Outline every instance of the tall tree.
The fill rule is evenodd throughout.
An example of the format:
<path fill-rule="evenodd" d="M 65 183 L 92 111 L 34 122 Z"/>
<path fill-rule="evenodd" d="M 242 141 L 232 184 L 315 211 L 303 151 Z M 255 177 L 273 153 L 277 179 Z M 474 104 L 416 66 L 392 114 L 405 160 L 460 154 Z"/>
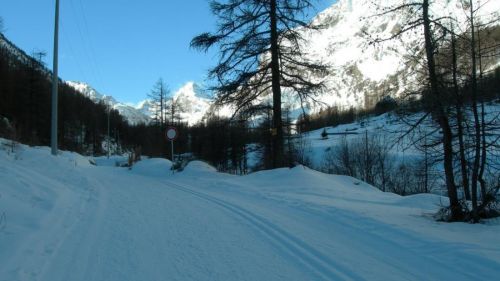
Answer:
<path fill-rule="evenodd" d="M 488 26 L 497 25 L 499 17 L 495 16 L 489 23 L 480 23 L 478 15 L 480 10 L 485 8 L 478 2 L 476 6 L 475 1 L 470 0 L 466 3 L 469 9 L 468 22 L 470 34 L 470 58 L 471 62 L 470 77 L 470 87 L 471 105 L 473 114 L 474 134 L 473 147 L 474 153 L 471 178 L 472 204 L 473 208 L 472 213 L 472 218 L 474 222 L 479 221 L 479 212 L 489 203 L 487 185 L 485 178 L 486 163 L 488 158 L 487 127 L 495 127 L 491 122 L 486 122 L 485 98 L 480 87 L 483 82 L 483 48 L 482 50 L 481 32 L 485 32 Z M 478 207 L 478 183 L 480 184 L 482 205 Z M 498 53 L 492 56 L 498 58 Z M 479 106 L 481 110 L 479 113 Z"/>
<path fill-rule="evenodd" d="M 173 97 L 168 98 L 168 99 L 165 106 L 165 120 L 166 118 L 168 124 L 171 125 L 175 125 L 180 124 L 182 120 L 181 113 L 183 110 L 183 106 L 180 101 L 179 97 L 171 96 Z"/>
<path fill-rule="evenodd" d="M 451 41 L 452 63 L 452 76 L 453 92 L 455 96 L 455 105 L 457 129 L 457 136 L 459 143 L 459 147 L 460 167 L 461 171 L 462 183 L 466 200 L 470 200 L 471 198 L 468 171 L 468 165 L 466 155 L 466 149 L 464 139 L 464 124 L 465 118 L 463 113 L 464 107 L 464 98 L 459 88 L 458 77 L 458 65 L 457 46 L 456 37 L 454 29 L 453 22 L 450 27 L 451 31 Z"/>
<path fill-rule="evenodd" d="M 148 96 L 151 100 L 153 104 L 154 108 L 153 107 L 154 113 L 154 119 L 157 123 L 162 129 L 164 126 L 166 117 L 165 115 L 166 107 L 167 95 L 169 91 L 167 87 L 162 78 L 159 78 L 153 87 L 152 91 Z"/>
<path fill-rule="evenodd" d="M 219 47 L 219 63 L 209 71 L 209 77 L 215 80 L 217 84 L 213 88 L 217 94 L 218 104 L 233 104 L 237 112 L 242 110 L 251 112 L 263 107 L 255 107 L 258 101 L 271 94 L 273 102 L 273 152 L 273 167 L 285 167 L 282 112 L 282 91 L 286 91 L 296 95 L 303 101 L 315 94 L 323 87 L 322 82 L 311 79 L 310 73 L 321 74 L 327 71 L 326 66 L 306 59 L 302 44 L 303 38 L 297 28 L 320 28 L 305 22 L 306 14 L 313 6 L 312 0 L 229 0 L 225 1 L 211 1 L 210 5 L 212 12 L 218 19 L 217 30 L 213 33 L 204 33 L 193 38 L 191 46 L 205 51 L 215 46 Z"/>
<path fill-rule="evenodd" d="M 431 11 L 431 0 L 412 1 L 407 0 L 401 2 L 399 5 L 391 7 L 385 7 L 380 15 L 385 15 L 395 13 L 405 13 L 409 15 L 405 24 L 400 30 L 388 38 L 382 39 L 377 39 L 378 42 L 396 38 L 409 31 L 413 31 L 417 28 L 423 28 L 423 50 L 425 61 L 427 84 L 428 89 L 424 91 L 422 96 L 424 103 L 425 109 L 428 113 L 413 126 L 413 129 L 419 125 L 427 116 L 431 116 L 434 121 L 439 127 L 442 133 L 440 141 L 442 145 L 443 166 L 445 175 L 445 181 L 450 204 L 451 217 L 449 219 L 453 221 L 463 219 L 463 213 L 458 199 L 457 186 L 455 182 L 455 174 L 453 162 L 454 150 L 453 145 L 454 137 L 450 123 L 449 108 L 442 85 L 442 81 L 436 61 L 436 55 L 438 52 L 443 36 L 438 36 L 438 31 L 442 31 L 444 26 L 439 19 L 434 18 Z"/>
<path fill-rule="evenodd" d="M 461 208 L 458 200 L 457 187 L 455 181 L 453 166 L 453 135 L 443 99 L 443 94 L 439 87 L 438 75 L 436 70 L 435 59 L 435 55 L 438 46 L 436 45 L 431 28 L 432 20 L 429 14 L 429 0 L 423 0 L 422 7 L 422 13 L 424 32 L 425 46 L 425 50 L 427 62 L 428 77 L 430 89 L 431 99 L 435 102 L 435 106 L 431 110 L 432 115 L 439 125 L 442 131 L 443 159 L 446 185 L 450 202 L 450 208 L 452 216 L 451 220 L 457 220 L 462 217 Z"/>

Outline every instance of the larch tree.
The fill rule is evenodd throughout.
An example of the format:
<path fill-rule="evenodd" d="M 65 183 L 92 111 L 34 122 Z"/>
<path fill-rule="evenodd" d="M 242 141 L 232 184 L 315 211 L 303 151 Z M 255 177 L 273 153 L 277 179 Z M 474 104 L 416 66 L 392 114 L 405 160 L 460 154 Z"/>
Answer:
<path fill-rule="evenodd" d="M 170 96 L 167 100 L 165 107 L 165 117 L 168 125 L 178 125 L 182 122 L 182 118 L 181 114 L 185 109 L 186 106 L 181 102 L 180 98 L 175 96 Z"/>
<path fill-rule="evenodd" d="M 489 194 L 484 174 L 486 170 L 489 150 L 494 141 L 499 141 L 486 129 L 495 130 L 496 118 L 488 123 L 484 106 L 485 92 L 481 90 L 482 58 L 498 55 L 493 52 L 485 56 L 481 55 L 483 41 L 479 39 L 482 32 L 486 32 L 487 28 L 496 26 L 498 15 L 494 16 L 494 11 L 487 17 L 489 22 L 479 25 L 475 22 L 480 19 L 480 14 L 488 15 L 488 13 L 478 13 L 489 1 L 482 2 L 474 0 L 467 0 L 459 2 L 467 16 L 466 23 L 459 21 L 453 13 L 441 16 L 436 13 L 437 6 L 443 2 L 428 0 L 411 1 L 405 0 L 398 6 L 386 7 L 380 15 L 405 12 L 411 17 L 402 27 L 400 31 L 387 38 L 374 40 L 379 41 L 389 40 L 421 27 L 423 44 L 423 57 L 427 81 L 426 87 L 421 96 L 427 114 L 411 127 L 416 128 L 426 116 L 430 116 L 439 129 L 439 143 L 442 147 L 438 155 L 444 166 L 445 182 L 450 202 L 450 215 L 447 219 L 452 221 L 463 220 L 479 221 L 479 213 L 489 203 L 488 198 L 493 198 L 498 189 L 492 186 Z M 472 210 L 460 204 L 458 191 L 462 186 L 465 199 L 472 201 Z M 482 203 L 479 207 L 478 187 L 481 187 Z M 460 30 L 461 26 L 467 30 Z"/>
<path fill-rule="evenodd" d="M 431 11 L 431 0 L 414 1 L 406 0 L 395 6 L 384 7 L 382 13 L 375 15 L 379 16 L 397 13 L 405 13 L 409 15 L 399 31 L 386 38 L 377 38 L 374 42 L 380 42 L 395 39 L 410 31 L 413 31 L 418 28 L 422 28 L 423 52 L 424 64 L 427 83 L 426 82 L 427 91 L 423 91 L 422 98 L 426 114 L 412 126 L 412 131 L 421 124 L 426 117 L 431 116 L 433 120 L 438 126 L 442 133 L 440 139 L 442 147 L 442 155 L 444 172 L 445 176 L 444 179 L 450 203 L 450 210 L 451 214 L 449 220 L 455 221 L 463 218 L 463 212 L 458 197 L 453 161 L 454 153 L 454 146 L 453 148 L 454 137 L 448 112 L 447 98 L 443 90 L 441 78 L 438 67 L 436 63 L 436 56 L 442 42 L 442 36 L 438 35 L 442 32 L 443 25 L 441 21 L 444 18 L 435 18 Z"/>
<path fill-rule="evenodd" d="M 148 96 L 151 100 L 154 106 L 154 119 L 157 123 L 162 129 L 164 126 L 166 117 L 165 114 L 166 109 L 167 95 L 169 92 L 168 88 L 161 77 L 155 84 L 151 92 Z"/>
<path fill-rule="evenodd" d="M 473 153 L 472 170 L 470 178 L 471 182 L 472 218 L 474 222 L 479 222 L 479 214 L 492 200 L 493 202 L 500 185 L 495 187 L 491 186 L 491 190 L 488 190 L 485 174 L 490 145 L 487 140 L 495 139 L 491 136 L 496 136 L 498 141 L 498 134 L 495 134 L 498 128 L 495 124 L 495 119 L 486 121 L 485 98 L 481 85 L 484 79 L 483 59 L 487 59 L 488 56 L 483 56 L 483 51 L 487 52 L 485 48 L 482 48 L 481 32 L 486 30 L 488 26 L 494 26 L 498 24 L 499 18 L 498 14 L 486 23 L 480 23 L 479 11 L 484 8 L 484 3 L 469 0 L 463 4 L 469 9 L 468 21 L 469 35 L 470 61 L 471 65 L 470 70 L 470 89 L 471 107 L 473 115 Z M 482 204 L 478 207 L 478 182 L 481 192 L 481 197 Z M 492 57 L 499 57 L 498 53 L 493 53 Z M 489 127 L 494 131 L 488 132 Z"/>
<path fill-rule="evenodd" d="M 272 143 L 273 167 L 281 167 L 286 165 L 284 154 L 284 139 L 282 115 L 282 91 L 292 94 L 299 98 L 302 102 L 311 98 L 323 88 L 322 80 L 316 78 L 328 71 L 326 66 L 306 58 L 302 42 L 304 39 L 299 29 L 316 29 L 320 26 L 313 26 L 305 21 L 307 11 L 313 8 L 312 0 L 229 0 L 225 1 L 210 1 L 211 12 L 217 17 L 217 30 L 212 33 L 204 33 L 197 36 L 191 41 L 191 47 L 206 51 L 211 48 L 217 46 L 219 51 L 219 63 L 209 71 L 209 78 L 214 80 L 216 84 L 212 88 L 216 94 L 218 104 L 232 104 L 235 108 L 235 115 L 240 112 L 253 113 L 266 108 L 258 106 L 259 102 L 271 94 L 272 98 L 273 121 L 271 130 L 273 137 Z"/>

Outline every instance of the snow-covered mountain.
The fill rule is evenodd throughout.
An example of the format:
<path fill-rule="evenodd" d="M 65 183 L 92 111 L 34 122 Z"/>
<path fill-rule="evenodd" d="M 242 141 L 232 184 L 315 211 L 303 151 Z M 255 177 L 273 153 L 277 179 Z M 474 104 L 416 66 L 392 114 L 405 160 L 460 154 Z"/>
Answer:
<path fill-rule="evenodd" d="M 404 0 L 338 0 L 337 2 L 313 18 L 312 22 L 324 26 L 320 31 L 300 30 L 305 38 L 303 50 L 307 50 L 309 58 L 330 65 L 330 73 L 325 77 L 326 91 L 320 94 L 316 99 L 327 105 L 344 107 L 361 107 L 372 106 L 386 95 L 397 96 L 406 91 L 413 90 L 422 85 L 419 75 L 421 66 L 417 63 L 408 64 L 408 58 L 422 51 L 423 46 L 421 29 L 406 33 L 401 38 L 377 44 L 371 44 L 374 38 L 387 38 L 397 33 L 408 19 L 408 15 L 401 12 L 375 16 L 383 8 L 402 4 Z M 200 121 L 212 106 L 212 102 L 195 82 L 189 82 L 175 91 L 172 97 L 180 104 L 180 119 L 192 125 Z M 112 96 L 103 95 L 85 83 L 76 82 L 67 83 L 96 102 L 102 101 L 111 105 L 121 113 L 132 124 L 149 123 L 156 106 L 149 100 L 145 100 L 136 105 L 130 105 L 116 101 Z M 434 17 L 451 16 L 457 19 L 457 28 L 466 33 L 467 9 L 460 0 L 448 0 L 446 1 L 432 1 L 431 12 Z M 500 1 L 482 1 L 483 6 L 477 12 L 484 23 L 492 19 L 500 16 Z M 294 117 L 300 113 L 298 101 L 284 96 L 284 106 L 291 109 Z M 25 58 L 30 57 L 0 34 L 0 44 L 7 44 L 13 53 Z M 234 112 L 228 107 L 219 109 L 218 114 L 230 117 Z M 486 67 L 500 66 L 499 60 Z M 314 112 L 320 108 L 310 108 Z"/>
<path fill-rule="evenodd" d="M 152 101 L 147 99 L 142 101 L 136 105 L 133 105 L 118 101 L 112 95 L 106 95 L 101 93 L 90 85 L 84 82 L 72 81 L 65 81 L 65 83 L 96 103 L 102 102 L 111 106 L 116 110 L 127 120 L 129 124 L 134 124 L 147 123 L 151 122 L 155 106 Z M 188 82 L 172 94 L 179 107 L 179 111 L 180 121 L 185 122 L 192 125 L 200 121 L 211 106 L 212 101 L 196 83 L 192 82 Z M 34 62 L 34 59 L 0 33 L 0 45 L 21 61 L 27 64 Z M 51 71 L 43 66 L 41 70 L 47 73 L 47 79 L 51 79 Z"/>
<path fill-rule="evenodd" d="M 317 31 L 301 30 L 306 42 L 304 47 L 311 59 L 318 60 L 331 66 L 331 72 L 326 79 L 327 91 L 318 99 L 330 105 L 347 106 L 371 106 L 384 96 L 389 95 L 396 96 L 407 90 L 411 90 L 422 84 L 418 76 L 419 64 L 407 64 L 409 57 L 419 53 L 423 48 L 423 31 L 419 27 L 415 31 L 405 33 L 401 38 L 378 44 L 371 44 L 374 38 L 389 38 L 401 30 L 403 25 L 410 16 L 404 12 L 390 13 L 380 16 L 373 16 L 382 12 L 384 7 L 395 7 L 402 4 L 403 0 L 376 0 L 372 1 L 358 0 L 340 0 L 313 18 L 313 23 L 322 25 L 326 28 Z M 449 0 L 445 1 L 432 1 L 431 12 L 434 18 L 445 16 L 451 16 L 457 20 L 456 28 L 462 32 L 466 31 L 467 12 L 468 7 L 462 5 L 460 0 Z M 483 5 L 477 14 L 486 23 L 491 19 L 499 17 L 500 1 L 482 1 Z"/>
<path fill-rule="evenodd" d="M 207 97 L 203 97 L 203 90 L 196 83 L 192 82 L 187 82 L 184 86 L 177 90 L 173 96 L 173 99 L 178 107 L 179 111 L 180 118 L 183 122 L 187 122 L 189 125 L 193 125 L 201 121 L 211 106 L 212 100 Z"/>
<path fill-rule="evenodd" d="M 388 7 L 395 7 L 403 4 L 405 0 L 340 0 L 313 18 L 312 23 L 323 26 L 321 30 L 300 30 L 304 38 L 303 50 L 307 50 L 307 55 L 312 61 L 317 60 L 329 66 L 330 73 L 325 77 L 326 90 L 317 97 L 321 107 L 327 106 L 338 106 L 342 108 L 355 107 L 370 107 L 386 96 L 396 97 L 406 92 L 416 90 L 423 86 L 421 63 L 408 59 L 418 54 L 423 55 L 423 31 L 421 27 L 403 34 L 400 38 L 379 43 L 373 44 L 375 38 L 389 38 L 401 30 L 406 22 L 411 21 L 412 16 L 406 12 L 389 13 L 384 15 L 375 16 Z M 445 1 L 433 1 L 430 14 L 435 18 L 447 16 L 454 18 L 458 32 L 467 33 L 467 23 L 468 7 L 459 0 L 449 0 Z M 500 1 L 485 1 L 477 13 L 482 22 L 487 22 L 500 17 Z M 201 113 L 208 111 L 204 107 L 210 104 L 209 100 L 197 100 L 196 106 L 197 110 L 188 110 L 182 117 L 191 124 L 196 120 L 201 120 Z M 300 102 L 292 96 L 284 96 L 282 105 L 290 109 L 292 118 L 297 118 L 300 113 Z M 187 99 L 198 97 L 189 93 L 196 92 L 191 82 L 175 93 L 185 95 Z M 217 113 L 224 116 L 231 116 L 233 112 L 227 106 Z M 485 62 L 487 69 L 500 65 L 500 61 Z M 318 111 L 319 107 L 308 108 L 310 112 Z M 258 102 L 269 102 L 267 98 Z"/>
<path fill-rule="evenodd" d="M 89 85 L 83 82 L 67 81 L 67 84 L 95 102 L 103 102 L 110 105 L 120 113 L 130 124 L 149 123 L 154 115 L 156 108 L 155 104 L 151 100 L 147 99 L 142 101 L 135 106 L 119 102 L 111 96 L 102 94 Z M 188 82 L 177 90 L 172 96 L 175 103 L 179 121 L 188 123 L 189 125 L 193 125 L 201 121 L 211 106 L 212 101 L 209 97 L 205 95 L 203 89 L 194 82 Z M 171 107 L 172 99 L 169 99 L 166 103 L 167 108 Z"/>
<path fill-rule="evenodd" d="M 102 102 L 108 105 L 112 106 L 112 108 L 116 110 L 127 120 L 129 124 L 149 123 L 151 119 L 149 115 L 147 114 L 140 108 L 132 106 L 119 102 L 111 96 L 102 94 L 86 83 L 73 81 L 66 81 L 66 84 L 72 87 L 79 92 L 93 101 L 97 103 Z"/>

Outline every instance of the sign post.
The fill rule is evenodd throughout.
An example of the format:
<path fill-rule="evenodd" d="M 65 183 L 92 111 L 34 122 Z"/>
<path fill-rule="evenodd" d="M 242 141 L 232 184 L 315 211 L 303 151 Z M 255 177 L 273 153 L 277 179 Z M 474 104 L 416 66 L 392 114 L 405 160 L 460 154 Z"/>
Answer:
<path fill-rule="evenodd" d="M 172 164 L 174 161 L 174 140 L 177 138 L 178 134 L 177 129 L 174 127 L 168 127 L 166 131 L 166 135 L 167 139 L 171 142 L 171 158 Z"/>

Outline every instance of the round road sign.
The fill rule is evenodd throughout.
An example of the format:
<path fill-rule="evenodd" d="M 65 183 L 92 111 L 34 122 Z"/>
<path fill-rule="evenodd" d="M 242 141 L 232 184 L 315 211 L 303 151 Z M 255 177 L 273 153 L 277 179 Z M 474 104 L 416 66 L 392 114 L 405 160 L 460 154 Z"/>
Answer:
<path fill-rule="evenodd" d="M 167 139 L 172 141 L 173 140 L 177 137 L 178 133 L 177 134 L 177 129 L 174 127 L 169 127 L 168 129 L 167 127 L 166 135 Z"/>

